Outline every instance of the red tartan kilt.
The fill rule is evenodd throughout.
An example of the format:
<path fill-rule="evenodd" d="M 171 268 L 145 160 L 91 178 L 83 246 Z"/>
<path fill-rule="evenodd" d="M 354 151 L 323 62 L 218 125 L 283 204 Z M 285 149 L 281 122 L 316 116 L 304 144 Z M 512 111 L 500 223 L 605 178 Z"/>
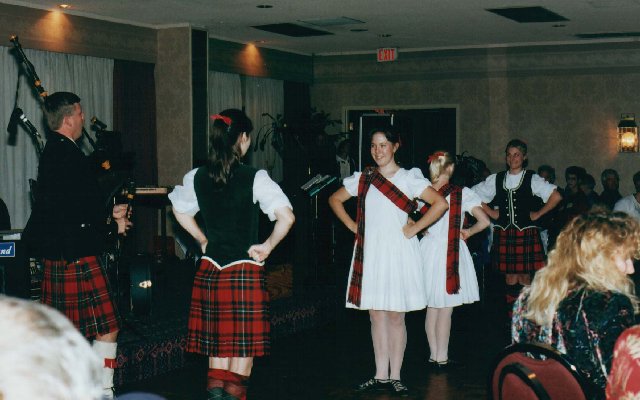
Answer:
<path fill-rule="evenodd" d="M 511 226 L 505 230 L 495 226 L 494 230 L 492 254 L 492 261 L 494 268 L 503 273 L 513 274 L 524 273 L 532 273 L 544 267 L 546 258 L 538 229 L 536 228 L 527 228 L 521 231 Z"/>
<path fill-rule="evenodd" d="M 202 258 L 198 272 L 195 276 L 188 325 L 187 351 L 215 357 L 254 357 L 268 355 L 270 348 L 269 296 L 266 289 L 264 267 L 251 262 L 242 262 L 220 270 L 208 259 Z"/>
<path fill-rule="evenodd" d="M 97 257 L 89 255 L 69 264 L 65 261 L 43 260 L 44 271 L 41 302 L 55 308 L 67 316 L 80 332 L 87 338 L 91 338 L 119 330 L 121 321 L 117 308 L 111 298 L 109 283 Z"/>

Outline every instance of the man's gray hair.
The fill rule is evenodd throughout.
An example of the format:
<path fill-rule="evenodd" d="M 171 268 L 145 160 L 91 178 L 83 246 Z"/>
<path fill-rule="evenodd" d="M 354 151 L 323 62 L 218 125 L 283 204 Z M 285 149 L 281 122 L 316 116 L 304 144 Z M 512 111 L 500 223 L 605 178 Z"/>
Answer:
<path fill-rule="evenodd" d="M 101 398 L 102 388 L 100 379 L 102 367 L 99 359 L 87 341 L 64 315 L 54 309 L 40 303 L 0 295 L 0 399 L 7 400 L 42 399 L 63 400 L 95 400 Z"/>

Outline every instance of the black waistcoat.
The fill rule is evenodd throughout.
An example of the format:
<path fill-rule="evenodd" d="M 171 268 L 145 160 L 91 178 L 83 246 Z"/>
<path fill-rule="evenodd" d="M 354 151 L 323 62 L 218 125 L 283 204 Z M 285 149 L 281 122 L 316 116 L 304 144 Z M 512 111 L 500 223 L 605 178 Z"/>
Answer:
<path fill-rule="evenodd" d="M 536 225 L 530 218 L 530 212 L 535 210 L 535 199 L 531 187 L 532 177 L 535 171 L 526 170 L 522 176 L 518 185 L 512 189 L 506 189 L 506 175 L 509 171 L 503 171 L 497 174 L 496 179 L 496 196 L 494 200 L 495 204 L 499 206 L 500 212 L 496 225 L 504 229 L 513 226 L 520 230 L 530 227 L 535 227 Z"/>
<path fill-rule="evenodd" d="M 253 203 L 253 183 L 257 170 L 248 166 L 240 165 L 234 169 L 231 177 L 226 185 L 219 187 L 215 187 L 206 167 L 201 167 L 196 173 L 194 180 L 194 186 L 199 206 L 205 225 L 205 231 L 208 241 L 206 255 L 222 265 L 238 260 L 249 259 L 247 251 L 250 246 L 258 242 L 258 226 L 259 206 Z"/>

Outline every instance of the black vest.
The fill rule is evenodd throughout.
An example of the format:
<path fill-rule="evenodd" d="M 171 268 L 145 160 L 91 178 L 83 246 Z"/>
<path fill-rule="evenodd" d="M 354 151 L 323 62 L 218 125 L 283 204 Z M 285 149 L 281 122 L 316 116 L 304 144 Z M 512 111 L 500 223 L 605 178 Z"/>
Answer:
<path fill-rule="evenodd" d="M 249 259 L 247 251 L 251 245 L 258 243 L 258 226 L 259 206 L 253 203 L 253 182 L 257 170 L 249 166 L 239 165 L 234 170 L 226 185 L 215 187 L 206 167 L 199 168 L 194 178 L 194 186 L 199 206 L 204 222 L 204 230 L 208 240 L 206 255 L 222 266 L 238 260 Z"/>
<path fill-rule="evenodd" d="M 518 185 L 512 189 L 506 189 L 506 175 L 509 171 L 503 171 L 497 174 L 496 179 L 496 196 L 494 199 L 494 203 L 499 206 L 500 214 L 496 224 L 500 228 L 505 229 L 512 226 L 520 230 L 531 227 L 537 226 L 530 218 L 530 212 L 534 211 L 536 203 L 531 187 L 532 177 L 535 171 L 526 170 L 522 176 Z"/>

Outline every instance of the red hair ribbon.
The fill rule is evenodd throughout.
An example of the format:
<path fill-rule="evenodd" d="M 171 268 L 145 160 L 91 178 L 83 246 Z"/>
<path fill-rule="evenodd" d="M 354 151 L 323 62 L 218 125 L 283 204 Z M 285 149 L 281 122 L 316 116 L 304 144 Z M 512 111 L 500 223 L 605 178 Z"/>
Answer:
<path fill-rule="evenodd" d="M 436 152 L 428 157 L 427 162 L 430 163 L 431 163 L 437 160 L 439 157 L 444 156 L 445 156 L 445 153 L 443 152 Z"/>
<path fill-rule="evenodd" d="M 210 118 L 213 121 L 218 120 L 218 119 L 223 121 L 226 125 L 230 126 L 232 122 L 232 120 L 230 117 L 219 115 L 221 114 L 217 114 L 210 116 Z"/>

